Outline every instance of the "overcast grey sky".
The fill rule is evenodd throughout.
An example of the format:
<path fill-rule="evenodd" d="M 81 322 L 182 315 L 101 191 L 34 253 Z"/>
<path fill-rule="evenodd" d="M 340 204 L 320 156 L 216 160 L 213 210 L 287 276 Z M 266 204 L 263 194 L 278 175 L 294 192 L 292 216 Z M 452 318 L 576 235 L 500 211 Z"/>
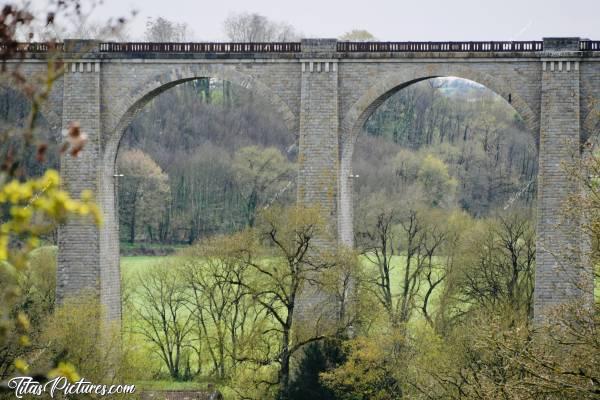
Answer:
<path fill-rule="evenodd" d="M 99 17 L 124 15 L 134 8 L 140 12 L 128 27 L 133 38 L 142 38 L 147 18 L 160 16 L 172 20 L 187 23 L 193 31 L 195 40 L 224 40 L 222 21 L 231 13 L 246 11 L 259 13 L 273 20 L 290 23 L 307 37 L 336 37 L 354 28 L 368 30 L 380 40 L 413 41 L 454 40 L 531 40 L 551 36 L 577 36 L 600 40 L 600 0 L 447 0 L 364 0 L 360 1 L 304 0 L 291 1 L 285 0 L 104 0 L 104 4 L 94 13 Z"/>

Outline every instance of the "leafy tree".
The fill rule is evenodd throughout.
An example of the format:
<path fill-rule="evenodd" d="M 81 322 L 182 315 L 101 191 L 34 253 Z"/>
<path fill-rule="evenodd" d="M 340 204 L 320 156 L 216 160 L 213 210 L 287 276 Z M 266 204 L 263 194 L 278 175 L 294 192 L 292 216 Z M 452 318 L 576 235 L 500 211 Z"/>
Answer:
<path fill-rule="evenodd" d="M 457 184 L 457 181 L 450 176 L 447 165 L 443 161 L 431 154 L 427 154 L 423 160 L 418 172 L 417 179 L 422 185 L 426 197 L 434 207 L 438 207 L 451 204 L 453 199 Z"/>
<path fill-rule="evenodd" d="M 47 71 L 33 77 L 24 75 L 21 70 L 22 58 L 18 53 L 18 40 L 26 37 L 30 41 L 35 35 L 35 27 L 41 23 L 50 28 L 71 18 L 77 21 L 81 16 L 81 4 L 77 1 L 62 1 L 48 4 L 45 10 L 32 12 L 27 5 L 4 4 L 2 11 L 3 17 L 0 21 L 0 85 L 11 85 L 29 96 L 30 108 L 24 108 L 20 126 L 1 125 L 0 140 L 2 167 L 0 171 L 0 205 L 3 215 L 0 233 L 0 261 L 2 278 L 0 282 L 0 345 L 5 350 L 12 343 L 18 343 L 20 357 L 11 351 L 0 353 L 3 377 L 17 373 L 23 375 L 32 373 L 31 362 L 37 355 L 32 349 L 44 348 L 36 335 L 40 330 L 42 315 L 28 316 L 25 312 L 37 312 L 39 307 L 42 313 L 53 305 L 46 303 L 49 287 L 38 280 L 37 272 L 30 271 L 37 261 L 31 252 L 39 246 L 41 237 L 52 232 L 58 224 L 75 217 L 91 218 L 95 223 L 100 224 L 100 213 L 92 198 L 93 194 L 88 191 L 81 192 L 81 200 L 73 199 L 66 191 L 62 190 L 59 173 L 51 168 L 42 173 L 42 167 L 35 174 L 39 176 L 33 179 L 24 168 L 34 153 L 37 163 L 43 164 L 49 151 L 53 151 L 46 142 L 36 137 L 36 127 L 40 120 L 40 113 L 54 83 L 62 76 L 64 69 L 62 62 L 57 62 L 55 51 L 55 37 L 46 41 L 49 49 L 47 56 Z M 65 140 L 59 147 L 65 157 L 76 157 L 83 149 L 88 137 L 76 121 L 71 121 L 65 135 Z M 51 362 L 39 370 L 39 374 L 49 377 L 59 375 L 67 376 L 70 380 L 77 375 L 72 365 L 63 362 L 63 354 L 55 353 Z M 25 298 L 21 296 L 20 287 L 28 290 L 36 286 L 40 293 L 26 292 Z M 57 159 L 56 153 L 48 158 Z"/>
<path fill-rule="evenodd" d="M 323 372 L 321 376 L 323 383 L 335 393 L 335 398 L 345 400 L 365 400 L 369 399 L 384 400 L 403 399 L 403 391 L 397 376 L 401 357 L 399 353 L 397 343 L 402 340 L 396 333 L 387 333 L 371 337 L 360 336 L 345 343 L 345 356 L 347 360 L 341 365 L 331 371 Z"/>
<path fill-rule="evenodd" d="M 211 238 L 183 252 L 185 256 L 185 262 L 182 269 L 185 282 L 190 292 L 189 308 L 194 317 L 195 331 L 198 338 L 196 346 L 198 358 L 201 359 L 200 342 L 209 354 L 213 366 L 212 373 L 222 380 L 231 376 L 231 370 L 235 370 L 239 363 L 239 357 L 247 340 L 262 326 L 266 316 L 255 304 L 243 285 L 236 282 L 245 282 L 251 279 L 248 275 L 248 266 L 239 259 L 240 253 L 248 249 L 247 236 L 238 233 L 228 237 L 222 236 Z"/>
<path fill-rule="evenodd" d="M 151 241 L 156 238 L 161 220 L 161 216 L 165 211 L 170 194 L 167 175 L 161 169 L 147 154 L 139 150 L 127 150 L 118 157 L 118 170 L 122 175 L 119 190 L 120 217 L 128 231 L 128 241 L 133 244 L 139 237 L 144 237 Z"/>
<path fill-rule="evenodd" d="M 446 217 L 441 213 L 434 213 L 426 209 L 415 209 L 401 210 L 380 197 L 371 204 L 372 210 L 361 219 L 363 229 L 357 233 L 357 244 L 372 271 L 367 278 L 367 290 L 371 291 L 386 312 L 392 326 L 398 327 L 408 322 L 416 310 L 421 310 L 426 318 L 432 323 L 429 307 L 433 291 L 440 286 L 447 275 L 452 261 L 452 247 L 456 245 L 459 237 L 449 227 L 443 225 Z M 446 252 L 448 265 L 441 262 L 442 249 Z M 426 213 L 432 213 L 434 217 L 428 217 Z M 424 297 L 419 299 L 424 291 Z"/>
<path fill-rule="evenodd" d="M 44 370 L 57 363 L 54 357 L 77 366 L 77 371 L 73 370 L 73 374 L 76 374 L 94 382 L 114 382 L 115 374 L 121 366 L 121 360 L 122 354 L 113 354 L 115 348 L 121 348 L 119 332 L 117 328 L 109 324 L 98 330 L 97 321 L 104 319 L 103 309 L 97 298 L 92 294 L 81 293 L 76 298 L 68 299 L 56 309 L 54 313 L 45 321 L 40 334 L 41 349 L 39 357 L 34 357 L 34 369 Z"/>
<path fill-rule="evenodd" d="M 171 181 L 172 203 L 169 218 L 169 226 L 162 229 L 165 234 L 163 240 L 185 241 L 191 244 L 197 240 L 212 234 L 227 233 L 237 230 L 246 225 L 246 219 L 244 201 L 235 184 L 235 177 L 231 164 L 231 155 L 221 147 L 208 144 L 198 149 L 192 156 L 175 161 L 170 169 Z"/>
<path fill-rule="evenodd" d="M 14 323 L 9 325 L 10 332 L 22 334 L 20 341 L 24 345 L 30 342 L 26 335 L 31 325 L 29 319 L 23 311 L 14 310 L 15 304 L 19 298 L 17 289 L 21 280 L 29 266 L 29 253 L 39 245 L 39 236 L 53 228 L 56 221 L 65 221 L 67 217 L 73 215 L 93 216 L 100 223 L 100 214 L 98 209 L 92 201 L 91 193 L 84 192 L 82 201 L 72 200 L 68 194 L 59 188 L 60 179 L 56 171 L 50 170 L 42 178 L 26 180 L 23 184 L 14 179 L 0 187 L 0 204 L 9 208 L 11 217 L 2 224 L 2 231 L 0 235 L 0 261 L 3 266 L 3 277 L 0 287 L 1 294 L 7 301 L 2 309 L 4 322 L 8 325 L 9 315 L 18 315 Z M 15 362 L 15 367 L 22 373 L 28 373 L 27 363 L 21 359 Z M 4 333 L 0 339 L 6 340 Z"/>
<path fill-rule="evenodd" d="M 598 306 L 591 308 L 573 304 L 556 310 L 547 325 L 535 329 L 525 319 L 517 320 L 488 312 L 479 313 L 455 331 L 454 335 L 445 341 L 443 351 L 426 356 L 414 364 L 419 372 L 414 378 L 413 384 L 417 391 L 434 398 L 459 399 L 501 398 L 508 399 L 596 399 L 598 395 L 598 313 Z"/>
<path fill-rule="evenodd" d="M 456 191 L 454 195 L 444 190 L 430 190 L 422 196 L 424 201 L 440 202 L 445 208 L 456 200 L 462 208 L 477 216 L 489 215 L 494 209 L 512 205 L 531 207 L 535 200 L 537 165 L 536 148 L 533 144 L 533 135 L 525 129 L 524 124 L 512 108 L 501 98 L 482 86 L 469 81 L 454 79 L 432 79 L 417 83 L 398 91 L 374 111 L 365 124 L 364 129 L 366 135 L 360 135 L 356 144 L 354 170 L 359 177 L 354 186 L 362 200 L 372 192 L 381 190 L 398 195 L 408 191 L 422 191 L 423 187 L 412 187 L 417 180 L 415 175 L 397 176 L 388 161 L 383 166 L 380 160 L 392 158 L 398 172 L 403 172 L 402 162 L 408 167 L 413 167 L 412 159 L 416 159 L 419 166 L 429 155 L 442 161 L 446 166 Z"/>
<path fill-rule="evenodd" d="M 8 327 L 7 339 L 0 344 L 0 378 L 7 378 L 13 370 L 13 361 L 17 358 L 25 358 L 32 349 L 31 343 L 35 344 L 37 350 L 39 334 L 41 326 L 54 309 L 56 272 L 56 247 L 40 247 L 28 253 L 29 264 L 13 282 L 14 277 L 9 276 L 5 270 L 0 271 L 0 287 L 2 291 L 8 289 L 8 283 L 13 283 L 21 295 L 15 299 L 11 314 L 17 314 L 27 315 L 31 326 L 27 337 L 15 327 Z"/>
<path fill-rule="evenodd" d="M 241 191 L 247 189 L 246 183 L 238 184 L 232 160 L 237 152 L 245 147 L 275 148 L 287 159 L 294 159 L 297 148 L 291 145 L 293 138 L 276 112 L 272 113 L 266 100 L 253 94 L 248 90 L 232 84 L 226 89 L 225 81 L 211 80 L 185 82 L 165 92 L 146 105 L 127 130 L 122 142 L 125 149 L 138 148 L 151 157 L 168 176 L 172 195 L 155 239 L 163 243 L 190 243 L 214 234 L 225 234 L 237 231 L 248 224 L 247 194 Z M 276 185 L 260 195 L 266 203 L 292 204 L 295 200 L 295 180 L 291 174 L 282 186 Z M 128 226 L 121 225 L 121 232 L 129 232 Z M 128 182 L 125 176 L 121 181 L 122 186 Z M 166 134 L 167 130 L 178 134 Z"/>

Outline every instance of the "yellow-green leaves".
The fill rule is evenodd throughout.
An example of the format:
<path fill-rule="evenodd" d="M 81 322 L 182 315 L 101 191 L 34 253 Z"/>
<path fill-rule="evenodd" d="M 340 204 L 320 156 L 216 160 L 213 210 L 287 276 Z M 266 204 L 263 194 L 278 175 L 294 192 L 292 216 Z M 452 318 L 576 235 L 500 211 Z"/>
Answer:
<path fill-rule="evenodd" d="M 48 378 L 51 379 L 61 376 L 67 378 L 70 382 L 74 382 L 79 381 L 80 377 L 75 368 L 71 363 L 60 362 L 57 367 L 51 370 L 48 374 Z"/>
<path fill-rule="evenodd" d="M 58 172 L 54 170 L 48 170 L 41 178 L 31 179 L 24 182 L 13 180 L 4 185 L 0 190 L 0 205 L 8 207 L 10 218 L 0 225 L 0 261 L 7 261 L 16 267 L 21 269 L 25 264 L 25 254 L 38 246 L 40 235 L 47 232 L 53 227 L 55 222 L 62 222 L 70 215 L 90 216 L 96 224 L 101 224 L 101 217 L 99 209 L 93 201 L 93 194 L 89 191 L 82 191 L 80 200 L 73 199 L 66 191 L 60 189 L 60 178 Z M 17 238 L 26 245 L 18 249 L 9 249 L 11 238 Z"/>

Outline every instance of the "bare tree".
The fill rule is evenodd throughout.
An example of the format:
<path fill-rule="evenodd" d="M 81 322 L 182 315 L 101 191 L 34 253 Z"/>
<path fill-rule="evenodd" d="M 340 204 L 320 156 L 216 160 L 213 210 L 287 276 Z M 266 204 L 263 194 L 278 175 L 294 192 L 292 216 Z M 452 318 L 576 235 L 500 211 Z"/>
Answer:
<path fill-rule="evenodd" d="M 244 287 L 235 282 L 245 282 L 250 278 L 246 275 L 247 265 L 236 258 L 236 235 L 232 237 L 220 237 L 209 240 L 187 251 L 185 263 L 182 270 L 185 283 L 189 290 L 189 310 L 193 314 L 199 339 L 196 343 L 204 342 L 213 365 L 213 371 L 221 380 L 229 376 L 228 367 L 234 369 L 238 363 L 238 355 L 240 351 L 240 343 L 246 339 L 246 332 L 255 328 L 257 321 L 264 319 L 265 314 L 256 309 L 255 304 Z"/>
<path fill-rule="evenodd" d="M 414 209 L 402 210 L 391 207 L 379 208 L 364 219 L 363 228 L 357 235 L 357 242 L 365 259 L 376 269 L 371 278 L 367 278 L 368 287 L 386 311 L 392 326 L 397 327 L 408 322 L 415 310 L 420 310 L 428 322 L 433 325 L 433 321 L 429 307 L 433 292 L 441 285 L 447 275 L 446 266 L 440 261 L 441 251 L 451 236 L 447 228 L 442 227 L 443 218 L 438 215 L 439 221 L 424 217 L 427 211 L 418 211 Z"/>
<path fill-rule="evenodd" d="M 507 307 L 516 318 L 519 311 L 525 316 L 532 316 L 535 256 L 535 233 L 530 220 L 520 213 L 514 213 L 500 216 L 488 222 L 484 234 L 476 233 L 477 237 L 470 243 L 471 255 L 467 254 L 463 269 L 455 287 L 464 302 L 489 310 Z"/>
<path fill-rule="evenodd" d="M 146 30 L 144 36 L 145 40 L 151 42 L 180 42 L 189 41 L 192 35 L 190 28 L 186 23 L 179 23 L 168 20 L 162 17 L 158 17 L 157 19 L 153 19 L 149 18 L 146 23 Z"/>
<path fill-rule="evenodd" d="M 157 265 L 150 271 L 138 275 L 138 288 L 133 308 L 137 320 L 134 324 L 133 330 L 141 335 L 153 345 L 153 349 L 162 361 L 173 379 L 181 379 L 183 375 L 182 369 L 185 352 L 190 345 L 193 326 L 192 314 L 187 309 L 188 299 L 179 273 L 166 265 Z"/>
<path fill-rule="evenodd" d="M 228 16 L 224 22 L 224 30 L 227 37 L 230 41 L 241 42 L 266 42 L 273 41 L 284 42 L 298 40 L 300 35 L 292 26 L 286 23 L 278 23 L 271 21 L 265 16 L 255 13 L 239 13 Z"/>

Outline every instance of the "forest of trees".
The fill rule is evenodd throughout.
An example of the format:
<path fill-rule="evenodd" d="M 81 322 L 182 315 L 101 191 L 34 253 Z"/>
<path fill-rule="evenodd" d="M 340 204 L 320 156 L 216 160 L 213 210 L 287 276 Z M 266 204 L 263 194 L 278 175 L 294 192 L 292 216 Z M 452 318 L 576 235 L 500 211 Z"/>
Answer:
<path fill-rule="evenodd" d="M 599 399 L 600 376 L 599 303 L 567 304 L 553 311 L 545 325 L 532 325 L 536 251 L 535 210 L 537 163 L 536 139 L 509 104 L 479 84 L 454 78 L 428 80 L 411 85 L 390 97 L 368 118 L 353 155 L 355 248 L 335 245 L 318 204 L 296 205 L 298 139 L 272 111 L 268 101 L 228 82 L 203 78 L 173 87 L 147 104 L 127 128 L 119 149 L 116 173 L 122 248 L 160 244 L 175 252 L 162 257 L 123 257 L 122 282 L 123 327 L 97 329 L 104 313 L 93 293 L 84 293 L 56 305 L 56 224 L 75 214 L 102 223 L 90 192 L 77 201 L 61 190 L 57 169 L 60 152 L 49 147 L 76 149 L 62 156 L 77 156 L 82 141 L 76 123 L 67 132 L 68 147 L 55 142 L 29 102 L 6 88 L 0 97 L 3 133 L 21 128 L 23 135 L 2 135 L 0 203 L 2 210 L 0 295 L 0 381 L 24 373 L 43 380 L 62 375 L 75 382 L 82 376 L 93 382 L 160 382 L 164 385 L 215 382 L 228 399 L 327 400 Z M 569 172 L 588 192 L 573 195 L 558 213 L 573 220 L 585 209 L 589 220 L 582 227 L 593 240 L 588 256 L 598 269 L 600 155 L 594 153 Z M 292 40 L 299 34 L 291 27 L 256 14 L 232 14 L 222 26 L 229 40 Z M 159 18 L 147 22 L 146 41 L 187 41 L 188 26 Z M 357 29 L 340 36 L 345 40 L 376 40 L 369 32 Z M 98 30 L 78 25 L 77 30 L 92 35 Z M 0 398 L 13 395 L 0 384 Z M 594 286 L 584 287 L 594 299 Z"/>
<path fill-rule="evenodd" d="M 169 91 L 158 97 L 145 107 L 127 130 L 121 144 L 118 163 L 119 179 L 119 197 L 122 239 L 130 242 L 177 243 L 192 243 L 198 239 L 218 233 L 230 233 L 252 224 L 258 210 L 276 203 L 289 204 L 295 200 L 296 177 L 294 164 L 297 152 L 296 139 L 285 127 L 282 121 L 270 112 L 266 99 L 257 98 L 252 93 L 228 83 L 206 79 L 184 84 Z M 146 193 L 144 201 L 153 201 L 156 207 L 134 206 L 140 196 L 139 190 Z M 152 189 L 157 181 L 164 182 L 167 187 L 160 191 Z"/>
<path fill-rule="evenodd" d="M 297 154 L 296 139 L 269 110 L 266 99 L 257 99 L 242 89 L 224 82 L 201 80 L 182 85 L 161 95 L 145 107 L 128 129 L 121 145 L 119 162 L 121 222 L 122 239 L 131 242 L 186 243 L 217 233 L 230 233 L 252 224 L 257 211 L 274 203 L 291 204 L 295 201 L 295 158 Z M 484 87 L 462 80 L 435 79 L 406 88 L 386 101 L 369 119 L 357 144 L 354 163 L 357 178 L 354 183 L 357 204 L 368 206 L 371 197 L 380 192 L 391 198 L 421 197 L 432 205 L 447 208 L 458 207 L 475 216 L 484 216 L 506 207 L 534 206 L 537 151 L 533 135 L 526 131 L 514 110 L 501 99 Z M 141 185 L 153 186 L 155 180 L 164 180 L 170 190 L 146 190 L 146 201 L 154 201 L 155 207 L 135 207 L 136 193 Z M 145 172 L 132 164 L 132 157 L 147 159 Z M 163 172 L 157 175 L 151 172 L 157 168 Z M 134 154 L 129 148 L 141 151 Z"/>
<path fill-rule="evenodd" d="M 489 90 L 475 83 L 459 79 L 432 79 L 409 86 L 400 91 L 381 105 L 367 121 L 364 134 L 358 139 L 354 168 L 359 178 L 354 182 L 360 199 L 382 187 L 392 196 L 424 190 L 425 201 L 453 204 L 475 216 L 484 216 L 505 207 L 511 198 L 518 196 L 518 202 L 512 206 L 532 207 L 536 201 L 537 151 L 534 134 L 526 130 L 517 113 L 501 98 Z"/>

